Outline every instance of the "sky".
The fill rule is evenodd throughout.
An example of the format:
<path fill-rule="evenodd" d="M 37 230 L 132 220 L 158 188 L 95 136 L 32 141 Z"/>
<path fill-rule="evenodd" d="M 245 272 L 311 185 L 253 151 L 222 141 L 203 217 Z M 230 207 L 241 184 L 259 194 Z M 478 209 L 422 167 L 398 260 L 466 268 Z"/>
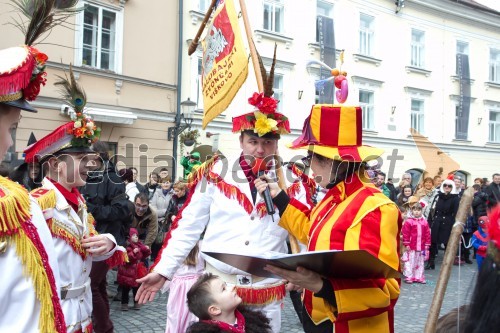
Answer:
<path fill-rule="evenodd" d="M 487 6 L 500 12 L 500 1 L 498 0 L 473 0 L 479 3 Z"/>

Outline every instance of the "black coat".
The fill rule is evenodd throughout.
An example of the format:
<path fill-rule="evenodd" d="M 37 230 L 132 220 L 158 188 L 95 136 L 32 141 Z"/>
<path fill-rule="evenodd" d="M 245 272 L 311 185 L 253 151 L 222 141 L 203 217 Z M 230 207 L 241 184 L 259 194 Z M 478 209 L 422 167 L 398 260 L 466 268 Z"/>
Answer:
<path fill-rule="evenodd" d="M 488 196 L 488 208 L 491 209 L 497 205 L 500 201 L 500 185 L 498 185 L 493 182 L 488 186 L 486 187 L 484 191 Z"/>
<path fill-rule="evenodd" d="M 436 196 L 434 204 L 432 202 L 431 210 L 428 221 L 431 227 L 431 242 L 435 244 L 447 244 L 455 219 L 459 204 L 459 199 L 457 194 L 450 194 L 446 195 L 441 192 Z"/>
<path fill-rule="evenodd" d="M 482 192 L 478 192 L 474 194 L 472 205 L 474 221 L 477 223 L 479 218 L 483 216 L 487 216 L 487 207 L 488 195 Z"/>
<path fill-rule="evenodd" d="M 128 205 L 129 201 L 125 194 L 125 185 L 121 179 L 116 173 L 115 168 L 112 162 L 106 160 L 104 171 L 92 172 L 87 180 L 87 184 L 80 189 L 81 193 L 87 201 L 87 206 L 89 211 L 94 217 L 96 221 L 96 231 L 100 233 L 111 233 L 115 238 L 119 245 L 124 245 L 126 241 L 129 226 L 132 218 L 129 206 Z"/>
<path fill-rule="evenodd" d="M 245 319 L 245 333 L 271 333 L 272 331 L 269 320 L 262 312 L 250 310 L 244 307 L 239 307 L 238 309 L 241 313 Z M 223 330 L 214 324 L 202 322 L 194 322 L 187 329 L 186 333 L 226 333 L 230 331 Z"/>

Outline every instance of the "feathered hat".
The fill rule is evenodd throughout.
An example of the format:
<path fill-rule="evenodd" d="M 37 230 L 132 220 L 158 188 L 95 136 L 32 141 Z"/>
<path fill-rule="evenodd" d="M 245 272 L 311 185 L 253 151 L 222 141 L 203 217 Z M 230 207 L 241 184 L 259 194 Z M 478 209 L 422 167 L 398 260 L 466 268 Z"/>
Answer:
<path fill-rule="evenodd" d="M 55 154 L 68 153 L 92 153 L 91 145 L 99 139 L 101 130 L 95 124 L 91 118 L 84 113 L 84 108 L 86 104 L 86 96 L 84 91 L 80 85 L 76 82 L 71 65 L 70 66 L 69 76 L 63 77 L 59 76 L 60 80 L 54 84 L 61 86 L 61 92 L 65 102 L 71 105 L 75 112 L 75 119 L 59 127 L 29 147 L 25 151 L 25 162 L 42 162 L 45 158 Z"/>
<path fill-rule="evenodd" d="M 288 119 L 286 116 L 276 111 L 279 101 L 272 97 L 274 93 L 273 89 L 274 79 L 274 73 L 276 61 L 276 43 L 275 45 L 273 59 L 269 74 L 269 76 L 264 66 L 261 56 L 257 52 L 261 72 L 263 79 L 264 91 L 260 93 L 255 92 L 248 100 L 249 104 L 257 108 L 257 110 L 251 112 L 237 117 L 233 117 L 233 133 L 244 132 L 254 136 L 265 138 L 279 139 L 281 134 L 286 134 L 290 133 L 290 127 Z"/>
<path fill-rule="evenodd" d="M 57 25 L 61 24 L 71 15 L 79 11 L 73 8 L 78 2 L 78 0 L 68 0 L 64 1 L 48 0 L 14 0 L 14 6 L 21 14 L 27 18 L 29 23 L 26 28 L 25 22 L 14 22 L 13 25 L 21 30 L 25 36 L 24 45 L 0 50 L 0 103 L 15 107 L 24 110 L 32 112 L 38 112 L 28 102 L 36 99 L 40 91 L 40 87 L 46 83 L 46 78 L 45 65 L 48 58 L 45 54 L 39 51 L 33 46 L 39 37 Z"/>

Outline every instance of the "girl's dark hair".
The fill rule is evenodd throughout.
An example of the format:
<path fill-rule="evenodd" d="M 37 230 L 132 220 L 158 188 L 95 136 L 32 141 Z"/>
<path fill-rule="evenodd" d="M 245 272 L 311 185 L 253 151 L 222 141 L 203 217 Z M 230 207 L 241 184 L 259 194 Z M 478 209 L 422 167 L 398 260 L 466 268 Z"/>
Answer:
<path fill-rule="evenodd" d="M 468 314 L 465 321 L 464 328 L 464 332 L 471 333 L 498 332 L 500 325 L 500 265 L 496 264 L 494 260 L 488 255 L 484 260 L 475 285 Z"/>

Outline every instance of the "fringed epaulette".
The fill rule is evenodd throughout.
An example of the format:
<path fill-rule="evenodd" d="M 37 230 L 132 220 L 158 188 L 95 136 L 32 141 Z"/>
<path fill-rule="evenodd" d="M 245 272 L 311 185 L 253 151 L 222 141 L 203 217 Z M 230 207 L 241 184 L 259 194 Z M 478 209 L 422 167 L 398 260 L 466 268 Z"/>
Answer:
<path fill-rule="evenodd" d="M 28 193 L 26 189 L 20 185 L 4 177 L 0 177 L 0 237 L 9 236 L 18 233 L 24 222 L 29 220 L 31 215 L 30 212 L 30 201 Z"/>
<path fill-rule="evenodd" d="M 219 155 L 215 155 L 210 159 L 208 160 L 192 171 L 189 175 L 187 180 L 188 186 L 191 189 L 195 187 L 196 187 L 197 183 L 201 180 L 203 176 L 207 176 L 208 178 L 208 175 L 212 168 L 215 164 L 220 158 L 220 156 Z"/>
<path fill-rule="evenodd" d="M 47 224 L 50 230 L 53 237 L 63 240 L 67 244 L 72 248 L 74 252 L 78 254 L 84 261 L 88 255 L 86 251 L 81 244 L 80 240 L 77 236 L 73 234 L 73 232 L 65 228 L 60 221 L 59 223 L 55 218 L 51 218 L 47 220 Z"/>
<path fill-rule="evenodd" d="M 111 257 L 105 260 L 110 269 L 124 264 L 129 262 L 129 259 L 125 249 L 121 248 L 124 250 L 118 249 L 117 249 Z"/>
<path fill-rule="evenodd" d="M 313 179 L 308 176 L 300 169 L 294 164 L 289 164 L 289 168 L 295 177 L 299 178 L 287 189 L 287 193 L 291 198 L 296 194 L 299 189 L 296 184 L 300 181 L 303 185 L 305 189 L 306 193 L 306 199 L 308 204 L 312 204 L 312 198 L 316 192 L 317 188 L 317 184 Z"/>
<path fill-rule="evenodd" d="M 87 215 L 87 229 L 89 233 L 90 236 L 98 235 L 98 233 L 95 229 L 96 222 L 95 219 L 92 214 L 88 212 Z"/>
<path fill-rule="evenodd" d="M 57 332 L 61 333 L 66 331 L 66 327 L 63 314 L 57 294 L 55 280 L 52 269 L 49 265 L 48 256 L 43 245 L 36 228 L 31 222 L 30 201 L 29 195 L 26 189 L 20 185 L 0 176 L 0 243 L 7 242 L 15 246 L 17 255 L 23 267 L 23 273 L 32 280 L 36 296 L 41 305 L 41 311 L 39 321 L 39 330 L 42 332 Z"/>
<path fill-rule="evenodd" d="M 48 209 L 55 208 L 57 200 L 56 193 L 53 189 L 38 188 L 30 192 L 30 194 L 38 203 L 43 212 L 44 211 Z"/>

